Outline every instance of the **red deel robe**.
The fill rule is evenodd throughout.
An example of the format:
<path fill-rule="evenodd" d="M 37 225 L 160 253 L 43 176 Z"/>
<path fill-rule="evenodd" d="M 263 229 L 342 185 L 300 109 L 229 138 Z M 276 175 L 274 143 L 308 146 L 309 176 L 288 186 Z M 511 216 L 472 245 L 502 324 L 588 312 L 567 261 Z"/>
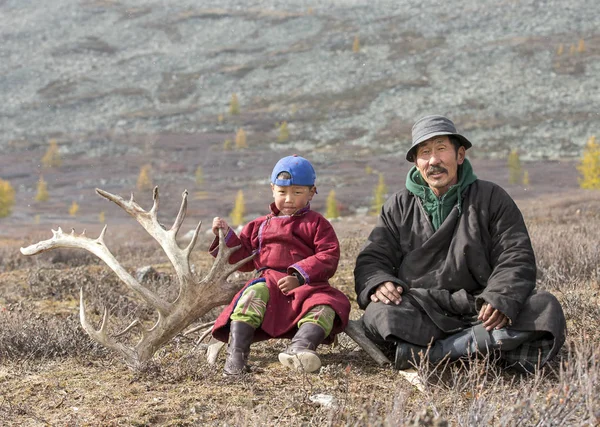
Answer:
<path fill-rule="evenodd" d="M 255 333 L 254 341 L 272 338 L 291 338 L 297 330 L 297 323 L 312 307 L 319 305 L 329 305 L 336 313 L 333 330 L 325 342 L 331 342 L 334 335 L 344 330 L 347 324 L 350 310 L 350 304 L 347 297 L 340 291 L 330 286 L 328 279 L 334 275 L 338 265 L 340 253 L 338 240 L 331 224 L 320 214 L 307 207 L 290 216 L 276 216 L 279 212 L 274 203 L 270 205 L 272 213 L 254 220 L 244 227 L 239 237 L 230 228 L 225 236 L 227 247 L 242 246 L 229 257 L 231 265 L 257 251 L 255 258 L 238 269 L 245 272 L 257 270 L 258 277 L 266 280 L 270 295 L 262 325 Z M 229 334 L 229 318 L 243 291 L 257 279 L 253 279 L 244 286 L 218 317 L 213 329 L 213 336 L 222 341 L 227 342 Z M 295 271 L 299 273 L 305 278 L 305 283 L 284 295 L 277 286 L 277 281 Z M 218 251 L 218 236 L 210 246 L 209 252 L 215 257 Z"/>

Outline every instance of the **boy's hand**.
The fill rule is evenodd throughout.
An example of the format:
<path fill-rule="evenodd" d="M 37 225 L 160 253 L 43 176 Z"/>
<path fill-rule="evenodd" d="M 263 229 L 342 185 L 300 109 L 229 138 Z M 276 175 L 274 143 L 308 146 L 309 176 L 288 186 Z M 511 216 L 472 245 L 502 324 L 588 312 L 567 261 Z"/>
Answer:
<path fill-rule="evenodd" d="M 300 286 L 300 284 L 297 278 L 293 276 L 286 276 L 279 280 L 277 284 L 279 288 L 285 296 L 286 294 L 292 290 Z"/>
<path fill-rule="evenodd" d="M 213 220 L 212 227 L 212 232 L 216 235 L 214 236 L 218 236 L 218 229 L 221 228 L 225 230 L 226 231 L 229 227 L 226 221 L 223 219 L 219 217 L 215 217 Z"/>

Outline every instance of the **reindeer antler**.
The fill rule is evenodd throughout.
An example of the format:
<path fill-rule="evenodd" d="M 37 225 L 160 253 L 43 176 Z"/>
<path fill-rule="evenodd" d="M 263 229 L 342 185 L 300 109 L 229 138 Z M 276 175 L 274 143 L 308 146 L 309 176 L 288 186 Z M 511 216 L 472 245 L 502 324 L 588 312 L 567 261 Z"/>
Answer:
<path fill-rule="evenodd" d="M 125 284 L 158 312 L 158 319 L 152 328 L 145 330 L 137 319 L 123 331 L 113 336 L 107 334 L 108 311 L 105 309 L 101 327 L 97 331 L 87 320 L 82 288 L 80 295 L 80 320 L 85 331 L 96 341 L 120 353 L 128 365 L 137 367 L 149 360 L 159 348 L 201 316 L 214 307 L 228 303 L 242 284 L 231 284 L 225 280 L 231 273 L 252 259 L 253 255 L 233 264 L 228 263 L 230 255 L 240 247 L 226 247 L 223 230 L 219 229 L 219 253 L 209 273 L 198 283 L 194 278 L 189 265 L 189 257 L 195 245 L 201 226 L 201 221 L 196 228 L 191 241 L 185 249 L 180 248 L 176 241 L 176 237 L 185 217 L 187 209 L 187 190 L 183 192 L 181 206 L 173 225 L 168 231 L 158 222 L 157 213 L 159 204 L 158 187 L 153 190 L 153 207 L 148 213 L 136 203 L 133 196 L 127 201 L 120 197 L 96 188 L 98 194 L 115 203 L 136 219 L 142 226 L 160 245 L 174 267 L 180 285 L 179 294 L 174 302 L 166 302 L 141 284 L 123 268 L 104 244 L 106 225 L 97 239 L 90 239 L 83 233 L 78 235 L 73 231 L 67 235 L 60 229 L 53 231 L 53 238 L 20 249 L 24 255 L 34 255 L 60 247 L 85 249 L 102 259 L 118 276 Z M 118 342 L 114 339 L 128 332 L 136 326 L 142 331 L 140 341 L 132 348 Z"/>

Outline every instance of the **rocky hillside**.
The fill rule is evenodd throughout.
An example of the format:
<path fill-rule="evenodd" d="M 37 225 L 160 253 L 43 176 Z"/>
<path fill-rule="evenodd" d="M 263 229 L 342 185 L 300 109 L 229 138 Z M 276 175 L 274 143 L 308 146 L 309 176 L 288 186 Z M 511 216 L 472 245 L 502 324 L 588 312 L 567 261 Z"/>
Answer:
<path fill-rule="evenodd" d="M 363 172 L 366 164 L 385 169 L 402 165 L 413 121 L 421 115 L 435 113 L 448 114 L 475 144 L 469 155 L 476 159 L 503 159 L 511 148 L 519 148 L 522 160 L 567 159 L 579 156 L 586 139 L 600 129 L 600 34 L 595 17 L 600 16 L 600 3 L 596 0 L 530 0 L 480 1 L 337 0 L 322 2 L 270 0 L 179 0 L 175 2 L 139 0 L 0 0 L 0 176 L 18 184 L 17 217 L 32 218 L 31 202 L 39 174 L 51 177 L 56 199 L 95 197 L 92 189 L 100 184 L 127 194 L 134 187 L 140 164 L 151 163 L 161 185 L 178 184 L 176 195 L 191 181 L 196 165 L 202 165 L 211 182 L 228 194 L 249 182 L 265 183 L 266 168 L 283 153 L 298 152 L 314 159 L 327 184 L 344 185 Z M 64 161 L 61 173 L 39 168 L 50 137 L 57 139 Z M 232 138 L 241 126 L 247 132 L 249 149 L 242 153 L 223 153 L 223 140 Z M 287 120 L 291 139 L 277 143 L 277 124 Z M 240 115 L 232 116 L 227 112 L 233 92 L 240 98 Z M 373 183 L 369 184 L 359 196 L 367 197 Z M 355 38 L 361 48 L 352 50 Z"/>

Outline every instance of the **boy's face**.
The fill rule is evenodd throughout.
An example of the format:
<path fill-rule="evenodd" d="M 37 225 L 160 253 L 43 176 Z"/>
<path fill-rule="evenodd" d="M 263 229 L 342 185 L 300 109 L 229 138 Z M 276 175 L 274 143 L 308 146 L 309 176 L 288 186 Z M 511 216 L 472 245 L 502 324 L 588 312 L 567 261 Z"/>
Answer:
<path fill-rule="evenodd" d="M 271 183 L 274 201 L 277 208 L 283 215 L 292 215 L 297 211 L 305 207 L 312 199 L 316 191 L 316 187 L 300 186 L 295 185 L 289 186 L 279 186 Z"/>

